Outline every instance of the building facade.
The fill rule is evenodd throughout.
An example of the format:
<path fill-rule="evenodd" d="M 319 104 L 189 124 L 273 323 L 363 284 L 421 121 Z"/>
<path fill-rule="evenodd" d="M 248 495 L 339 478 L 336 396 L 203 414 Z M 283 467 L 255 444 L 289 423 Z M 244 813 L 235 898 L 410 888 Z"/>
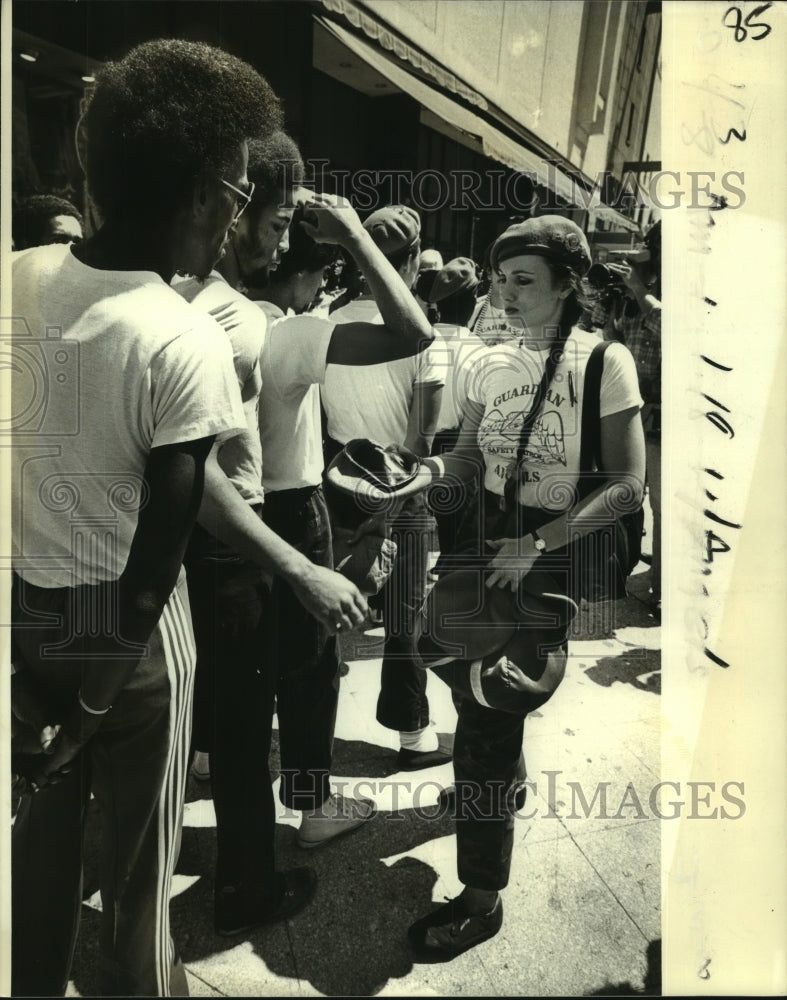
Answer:
<path fill-rule="evenodd" d="M 468 254 L 481 261 L 485 248 L 511 220 L 555 210 L 573 217 L 599 246 L 631 243 L 653 218 L 650 207 L 625 195 L 631 180 L 658 168 L 660 6 L 646 0 L 565 2 L 561 0 L 259 0 L 172 0 L 166 3 L 40 0 L 15 4 L 13 42 L 13 184 L 15 198 L 37 191 L 59 191 L 82 205 L 85 197 L 75 138 L 80 110 L 97 66 L 149 38 L 174 35 L 221 45 L 257 67 L 282 97 L 289 131 L 300 145 L 319 188 L 349 195 L 362 213 L 389 201 L 412 203 L 422 214 L 424 245 L 438 248 L 445 255 Z"/>

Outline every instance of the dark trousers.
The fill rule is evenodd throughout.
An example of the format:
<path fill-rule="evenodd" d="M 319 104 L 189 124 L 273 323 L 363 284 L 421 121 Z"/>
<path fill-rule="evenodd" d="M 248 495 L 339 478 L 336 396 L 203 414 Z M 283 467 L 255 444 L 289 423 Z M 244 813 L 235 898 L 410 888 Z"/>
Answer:
<path fill-rule="evenodd" d="M 392 573 L 382 592 L 383 615 L 385 635 L 380 692 L 377 705 L 377 721 L 384 727 L 398 731 L 413 732 L 429 725 L 429 706 L 426 694 L 427 677 L 425 671 L 416 666 L 412 657 L 412 642 L 417 614 L 425 598 L 429 548 L 429 535 L 432 519 L 423 496 L 417 495 L 405 502 L 393 525 L 392 536 L 397 545 L 397 554 Z"/>
<path fill-rule="evenodd" d="M 276 813 L 268 762 L 275 694 L 275 676 L 268 653 L 267 616 L 271 601 L 270 590 L 259 567 L 240 558 L 197 525 L 187 552 L 188 581 L 197 648 L 197 675 L 195 691 L 195 748 L 211 753 L 211 783 L 217 823 L 216 891 L 228 885 L 242 885 L 252 894 L 266 901 L 274 889 L 274 838 Z"/>
<path fill-rule="evenodd" d="M 101 816 L 100 886 L 102 907 L 99 953 L 99 980 L 102 996 L 157 996 L 188 995 L 185 974 L 169 933 L 169 894 L 179 847 L 190 732 L 194 653 L 186 585 L 183 578 L 170 598 L 140 662 L 98 730 L 76 759 L 69 774 L 58 784 L 22 797 L 12 833 L 12 996 L 54 996 L 66 993 L 82 902 L 82 850 L 89 795 L 92 790 Z M 57 714 L 74 706 L 80 683 L 81 661 L 43 654 L 42 646 L 79 633 L 81 613 L 72 616 L 74 591 L 64 588 L 50 590 L 14 584 L 14 641 L 24 663 Z M 62 624 L 40 626 L 41 615 L 62 616 Z"/>
<path fill-rule="evenodd" d="M 457 866 L 459 879 L 466 885 L 482 890 L 500 890 L 508 884 L 514 837 L 515 793 L 525 779 L 522 749 L 525 717 L 485 707 L 472 700 L 455 698 L 458 716 L 454 748 L 454 769 L 456 793 Z"/>
<path fill-rule="evenodd" d="M 280 799 L 287 807 L 307 811 L 319 807 L 330 794 L 330 774 L 339 690 L 340 662 L 337 640 L 304 607 L 288 584 L 279 578 L 274 581 L 267 625 L 270 634 L 271 668 L 277 679 L 277 711 L 279 727 L 282 781 L 280 787 Z M 316 565 L 333 569 L 333 555 L 329 515 L 321 486 L 271 492 L 265 495 L 264 518 L 267 525 Z"/>
<path fill-rule="evenodd" d="M 481 703 L 468 678 L 471 663 L 457 660 L 451 664 L 436 667 L 435 671 L 452 689 L 458 716 L 454 748 L 454 768 L 456 791 L 457 870 L 459 878 L 466 885 L 487 891 L 504 889 L 509 880 L 517 809 L 523 805 L 523 785 L 526 775 L 522 750 L 525 720 L 530 709 L 540 707 L 538 694 L 524 694 L 513 685 L 509 688 L 496 677 L 486 676 L 479 694 L 506 708 L 494 708 Z M 531 676 L 541 676 L 540 664 L 546 663 L 546 669 L 557 669 L 560 677 L 567 653 L 566 624 L 538 625 L 523 618 L 519 632 L 500 650 L 501 656 L 516 656 L 522 669 Z M 515 526 L 516 512 L 502 513 L 498 498 L 484 490 L 478 495 L 480 523 L 484 524 L 483 538 L 509 537 L 519 533 Z M 545 590 L 566 592 L 565 579 L 548 575 Z M 481 556 L 477 545 L 468 549 L 467 557 Z M 485 659 L 494 662 L 496 653 Z M 477 563 L 474 571 L 482 572 Z"/>

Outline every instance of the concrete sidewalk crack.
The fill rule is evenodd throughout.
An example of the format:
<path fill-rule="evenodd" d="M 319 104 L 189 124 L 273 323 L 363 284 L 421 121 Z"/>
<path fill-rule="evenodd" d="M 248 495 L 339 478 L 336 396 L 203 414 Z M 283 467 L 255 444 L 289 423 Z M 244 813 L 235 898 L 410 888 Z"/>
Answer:
<path fill-rule="evenodd" d="M 629 911 L 612 887 L 603 876 L 569 831 L 569 837 L 587 863 L 588 863 L 597 876 L 626 915 L 642 936 L 645 941 L 649 942 L 649 938 Z"/>
<path fill-rule="evenodd" d="M 230 994 L 225 993 L 220 989 L 211 983 L 202 976 L 195 972 L 187 964 L 185 967 L 189 974 L 219 995 L 222 996 L 229 996 Z"/>
<path fill-rule="evenodd" d="M 289 921 L 285 921 L 285 930 L 287 937 L 289 948 L 291 958 L 295 976 L 298 984 L 298 995 L 301 995 L 303 991 L 303 982 L 301 978 L 295 953 L 294 943 L 292 937 L 290 929 Z"/>

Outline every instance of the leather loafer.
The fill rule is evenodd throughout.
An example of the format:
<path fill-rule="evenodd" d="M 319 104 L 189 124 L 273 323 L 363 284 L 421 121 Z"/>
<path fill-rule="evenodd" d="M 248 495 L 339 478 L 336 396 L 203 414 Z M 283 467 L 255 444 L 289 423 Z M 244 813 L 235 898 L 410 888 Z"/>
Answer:
<path fill-rule="evenodd" d="M 404 771 L 413 771 L 442 765 L 451 762 L 453 758 L 452 750 L 440 746 L 434 751 L 419 751 L 402 748 L 399 751 L 397 759 L 397 770 Z"/>
<path fill-rule="evenodd" d="M 502 926 L 503 916 L 502 899 L 498 896 L 495 906 L 488 914 L 469 914 L 461 897 L 451 900 L 409 927 L 408 936 L 413 948 L 420 952 L 452 958 L 496 935 Z"/>
<path fill-rule="evenodd" d="M 217 893 L 215 900 L 215 927 L 218 934 L 228 936 L 247 932 L 259 926 L 279 921 L 293 916 L 306 906 L 313 897 L 317 882 L 316 873 L 310 867 L 300 867 L 289 871 L 276 873 L 278 891 L 273 902 L 269 900 L 250 899 L 243 886 L 226 886 Z"/>

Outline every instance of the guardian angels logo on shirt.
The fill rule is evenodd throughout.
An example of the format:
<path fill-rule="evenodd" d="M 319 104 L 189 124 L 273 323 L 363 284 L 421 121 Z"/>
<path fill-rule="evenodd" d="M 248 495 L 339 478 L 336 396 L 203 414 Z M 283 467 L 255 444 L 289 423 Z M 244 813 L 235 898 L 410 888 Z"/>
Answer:
<path fill-rule="evenodd" d="M 528 443 L 523 453 L 524 461 L 530 465 L 567 465 L 566 458 L 562 417 L 557 410 L 550 409 L 542 413 L 535 422 L 531 431 Z M 479 446 L 489 454 L 508 456 L 513 460 L 518 446 L 523 422 L 527 412 L 522 410 L 505 414 L 498 408 L 489 411 L 485 416 L 479 428 L 478 436 Z"/>

